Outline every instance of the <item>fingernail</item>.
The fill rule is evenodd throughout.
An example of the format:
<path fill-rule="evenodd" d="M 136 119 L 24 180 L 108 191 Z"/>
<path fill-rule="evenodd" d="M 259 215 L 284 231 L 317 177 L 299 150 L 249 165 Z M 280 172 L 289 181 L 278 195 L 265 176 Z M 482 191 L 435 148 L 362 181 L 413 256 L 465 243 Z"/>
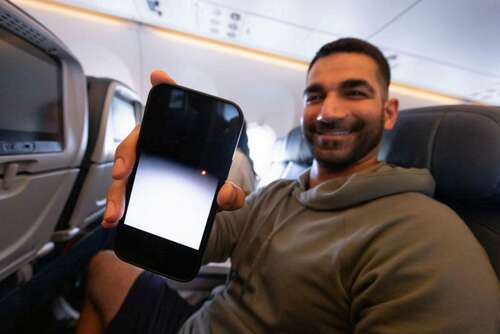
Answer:
<path fill-rule="evenodd" d="M 114 163 L 112 173 L 113 175 L 120 174 L 124 167 L 124 162 L 122 158 L 117 158 Z"/>

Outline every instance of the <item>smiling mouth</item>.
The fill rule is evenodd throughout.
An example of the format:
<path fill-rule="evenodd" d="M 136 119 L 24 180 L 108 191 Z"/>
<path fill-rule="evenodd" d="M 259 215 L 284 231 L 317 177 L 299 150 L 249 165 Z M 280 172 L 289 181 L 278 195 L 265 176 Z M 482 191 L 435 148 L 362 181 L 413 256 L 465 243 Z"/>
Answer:
<path fill-rule="evenodd" d="M 338 148 L 343 145 L 349 143 L 353 137 L 352 135 L 355 131 L 345 130 L 335 130 L 333 131 L 327 131 L 317 132 L 315 138 L 316 136 L 315 142 L 319 147 L 326 148 L 334 148 L 334 147 Z"/>
<path fill-rule="evenodd" d="M 332 137 L 340 137 L 349 135 L 353 133 L 352 131 L 347 130 L 343 130 L 341 131 L 333 131 L 321 132 L 317 134 L 321 137 L 327 138 Z"/>

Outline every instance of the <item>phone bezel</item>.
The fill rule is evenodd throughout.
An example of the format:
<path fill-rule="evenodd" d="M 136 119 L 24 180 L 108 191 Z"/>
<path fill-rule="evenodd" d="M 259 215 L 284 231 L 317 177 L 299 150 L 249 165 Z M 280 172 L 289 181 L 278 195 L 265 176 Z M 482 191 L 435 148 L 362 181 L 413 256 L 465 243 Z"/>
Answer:
<path fill-rule="evenodd" d="M 203 254 L 212 228 L 217 210 L 216 196 L 227 177 L 232 160 L 227 162 L 224 172 L 224 179 L 220 179 L 213 197 L 210 211 L 207 220 L 200 245 L 198 250 L 191 248 L 124 224 L 130 198 L 141 153 L 143 127 L 141 125 L 136 153 L 137 158 L 127 184 L 125 208 L 124 213 L 118 224 L 114 248 L 116 254 L 120 259 L 145 269 L 178 281 L 191 281 L 199 271 Z M 243 123 L 243 114 L 240 107 L 234 102 L 178 85 L 160 84 L 152 88 L 149 94 L 148 99 L 166 86 L 170 88 L 182 89 L 188 92 L 205 96 L 234 106 L 238 113 L 240 127 L 237 139 L 233 144 L 233 155 L 241 134 Z M 143 120 L 147 122 L 146 114 L 151 107 L 146 104 Z"/>

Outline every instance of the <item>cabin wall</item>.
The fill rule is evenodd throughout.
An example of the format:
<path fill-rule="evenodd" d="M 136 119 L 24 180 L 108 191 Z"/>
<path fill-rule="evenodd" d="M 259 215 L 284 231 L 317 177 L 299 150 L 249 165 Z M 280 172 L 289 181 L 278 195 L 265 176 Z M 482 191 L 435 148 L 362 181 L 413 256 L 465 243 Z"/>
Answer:
<path fill-rule="evenodd" d="M 180 36 L 157 28 L 122 19 L 117 19 L 77 9 L 57 5 L 25 0 L 15 0 L 14 2 L 41 22 L 57 35 L 79 59 L 87 75 L 113 78 L 123 82 L 139 93 L 144 102 L 150 89 L 149 74 L 152 69 L 163 69 L 168 73 L 180 84 L 230 99 L 240 105 L 248 122 L 264 123 L 270 125 L 278 136 L 284 135 L 290 129 L 299 123 L 302 110 L 302 93 L 304 86 L 306 71 L 306 66 L 278 60 L 193 38 Z M 452 99 L 444 100 L 431 94 L 414 94 L 408 91 L 394 90 L 390 94 L 399 98 L 401 108 L 416 107 L 446 103 L 458 103 L 462 101 Z"/>

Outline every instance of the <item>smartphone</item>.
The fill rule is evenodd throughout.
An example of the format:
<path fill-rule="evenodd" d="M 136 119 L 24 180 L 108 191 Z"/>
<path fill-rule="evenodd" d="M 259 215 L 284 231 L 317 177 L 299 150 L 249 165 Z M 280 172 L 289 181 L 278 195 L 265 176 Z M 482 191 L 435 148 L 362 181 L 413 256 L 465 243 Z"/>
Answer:
<path fill-rule="evenodd" d="M 211 230 L 217 207 L 216 198 L 219 189 L 225 182 L 239 138 L 243 123 L 243 116 L 240 108 L 234 102 L 176 85 L 160 84 L 152 88 L 149 94 L 141 126 L 137 148 L 136 162 L 127 184 L 125 212 L 117 227 L 114 249 L 118 257 L 125 261 L 176 280 L 188 281 L 194 278 L 199 271 L 202 255 Z"/>

